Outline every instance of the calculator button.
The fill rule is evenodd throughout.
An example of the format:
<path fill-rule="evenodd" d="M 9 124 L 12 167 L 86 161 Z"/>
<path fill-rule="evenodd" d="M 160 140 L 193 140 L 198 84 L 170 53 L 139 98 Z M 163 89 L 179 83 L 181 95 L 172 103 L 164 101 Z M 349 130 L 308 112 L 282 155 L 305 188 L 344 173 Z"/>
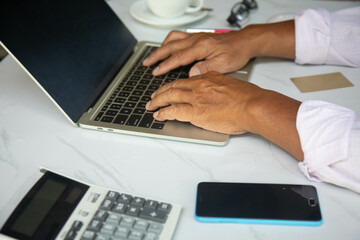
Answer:
<path fill-rule="evenodd" d="M 170 212 L 172 207 L 171 204 L 164 203 L 160 203 L 159 207 L 158 205 L 158 210 L 160 211 L 164 211 L 168 213 Z"/>
<path fill-rule="evenodd" d="M 70 230 L 67 234 L 65 238 L 65 240 L 71 240 L 75 239 L 75 238 L 77 234 L 77 232 L 73 230 Z"/>
<path fill-rule="evenodd" d="M 145 209 L 144 207 L 144 209 L 140 214 L 139 216 L 145 219 L 151 220 L 163 223 L 166 221 L 167 217 L 167 213 L 166 213 L 162 211 L 158 211 L 147 208 Z"/>
<path fill-rule="evenodd" d="M 110 210 L 112 207 L 114 203 L 109 199 L 105 199 L 100 206 L 101 209 L 106 210 Z"/>
<path fill-rule="evenodd" d="M 118 213 L 125 213 L 125 211 L 127 207 L 128 206 L 124 203 L 119 203 L 115 205 L 112 211 Z"/>
<path fill-rule="evenodd" d="M 104 210 L 99 210 L 95 213 L 94 218 L 95 219 L 99 219 L 97 220 L 105 221 L 107 217 L 109 214 Z"/>
<path fill-rule="evenodd" d="M 159 234 L 161 233 L 163 226 L 160 224 L 156 223 L 152 223 L 152 225 L 151 223 L 148 229 L 148 232 L 151 232 Z"/>
<path fill-rule="evenodd" d="M 80 221 L 76 220 L 75 222 L 74 220 L 73 226 L 72 224 L 71 230 L 77 231 L 80 230 L 83 225 L 84 224 Z"/>
<path fill-rule="evenodd" d="M 131 232 L 128 238 L 130 240 L 141 240 L 143 236 L 143 233 L 135 230 L 131 231 Z"/>
<path fill-rule="evenodd" d="M 146 231 L 147 228 L 149 224 L 147 221 L 139 220 L 137 221 L 136 222 L 134 226 L 134 229 L 141 231 Z"/>
<path fill-rule="evenodd" d="M 119 195 L 119 193 L 113 191 L 109 191 L 106 196 L 106 198 L 116 201 Z"/>
<path fill-rule="evenodd" d="M 144 238 L 142 239 L 145 240 L 157 240 L 158 238 L 158 234 L 151 232 L 147 233 L 146 233 Z"/>
<path fill-rule="evenodd" d="M 127 194 L 120 194 L 118 201 L 121 202 L 126 203 L 130 203 L 132 199 L 132 196 Z"/>
<path fill-rule="evenodd" d="M 118 229 L 116 230 L 114 236 L 115 234 L 115 237 L 123 238 L 127 238 L 128 234 L 129 236 L 129 230 L 130 232 L 129 228 L 120 226 L 121 227 L 116 228 Z"/>
<path fill-rule="evenodd" d="M 98 231 L 99 231 L 100 227 L 101 229 L 102 222 L 98 220 L 94 219 L 90 222 L 90 223 L 88 227 L 89 230 Z"/>
<path fill-rule="evenodd" d="M 151 200 L 147 200 L 145 203 L 144 208 L 145 210 L 145 208 L 150 209 L 156 209 L 159 203 L 156 201 Z"/>
<path fill-rule="evenodd" d="M 96 235 L 94 231 L 89 230 L 85 230 L 87 231 L 84 231 L 83 236 L 82 234 L 81 240 L 94 240 Z"/>

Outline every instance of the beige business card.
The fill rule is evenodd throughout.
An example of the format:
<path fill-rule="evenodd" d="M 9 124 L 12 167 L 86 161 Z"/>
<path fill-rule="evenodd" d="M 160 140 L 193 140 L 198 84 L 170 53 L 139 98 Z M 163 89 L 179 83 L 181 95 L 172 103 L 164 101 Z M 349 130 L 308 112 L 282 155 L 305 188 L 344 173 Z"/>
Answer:
<path fill-rule="evenodd" d="M 354 85 L 340 72 L 336 72 L 334 73 L 308 76 L 291 78 L 292 81 L 297 87 L 301 92 L 309 92 L 334 89 L 340 88 L 351 87 Z"/>

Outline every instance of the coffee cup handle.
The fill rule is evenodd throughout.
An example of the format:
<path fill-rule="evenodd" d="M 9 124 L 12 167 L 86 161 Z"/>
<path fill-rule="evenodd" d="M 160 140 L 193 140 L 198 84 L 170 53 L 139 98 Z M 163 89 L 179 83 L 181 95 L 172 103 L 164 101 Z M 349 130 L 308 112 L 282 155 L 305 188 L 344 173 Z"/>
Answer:
<path fill-rule="evenodd" d="M 191 5 L 187 8 L 185 12 L 188 13 L 193 13 L 199 11 L 203 6 L 203 0 L 193 0 L 191 1 L 192 5 L 194 3 L 196 3 L 196 6 Z"/>

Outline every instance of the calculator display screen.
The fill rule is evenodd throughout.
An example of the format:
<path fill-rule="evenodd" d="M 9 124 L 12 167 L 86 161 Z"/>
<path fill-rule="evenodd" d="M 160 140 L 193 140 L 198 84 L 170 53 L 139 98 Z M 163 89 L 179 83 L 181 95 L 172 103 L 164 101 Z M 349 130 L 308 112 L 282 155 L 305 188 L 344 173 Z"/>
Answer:
<path fill-rule="evenodd" d="M 46 172 L 43 176 L 31 189 L 21 201 L 1 229 L 1 233 L 15 238 L 28 240 L 33 239 L 54 239 L 57 235 L 80 201 L 85 194 L 89 187 L 86 185 L 64 177 L 51 172 Z"/>
<path fill-rule="evenodd" d="M 65 189 L 66 185 L 60 182 L 50 179 L 43 184 L 43 185 L 39 190 L 33 197 L 21 213 L 12 226 L 12 230 L 22 233 L 28 236 L 32 236 L 38 227 L 44 219 L 59 198 Z"/>

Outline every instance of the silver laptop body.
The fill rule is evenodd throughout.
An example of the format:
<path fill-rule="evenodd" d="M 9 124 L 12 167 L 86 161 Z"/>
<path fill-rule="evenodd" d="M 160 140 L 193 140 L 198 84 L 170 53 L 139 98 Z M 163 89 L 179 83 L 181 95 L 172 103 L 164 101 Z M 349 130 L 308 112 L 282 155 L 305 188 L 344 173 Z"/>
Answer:
<path fill-rule="evenodd" d="M 159 47 L 160 43 L 144 42 L 136 42 L 131 34 L 103 0 L 56 0 L 43 4 L 47 1 L 35 0 L 24 3 L 24 1 L 8 1 L 0 12 L 0 21 L 2 25 L 7 21 L 1 28 L 5 28 L 0 43 L 21 66 L 70 121 L 76 126 L 88 129 L 117 133 L 197 143 L 215 145 L 226 145 L 229 135 L 209 131 L 196 127 L 189 123 L 174 121 L 167 121 L 161 129 L 139 127 L 100 121 L 97 118 L 111 96 L 127 75 L 129 71 L 147 47 L 152 46 Z M 114 35 L 114 31 L 136 43 L 130 48 L 124 45 L 122 51 L 128 51 L 130 56 L 120 56 L 125 60 L 116 70 L 114 66 L 108 67 L 113 73 L 107 84 L 97 82 L 93 83 L 95 88 L 102 84 L 102 89 L 95 89 L 99 95 L 94 96 L 90 89 L 84 102 L 89 103 L 81 112 L 68 106 L 68 100 L 77 97 L 77 93 L 82 94 L 80 90 L 73 90 L 72 83 L 77 83 L 78 69 L 82 69 L 90 78 L 93 76 L 91 66 L 95 68 L 103 63 L 102 58 L 98 60 L 83 58 L 76 55 L 78 49 L 84 48 L 83 56 L 94 50 L 92 46 L 104 47 L 99 42 L 93 32 L 99 30 L 106 46 L 106 40 L 111 43 L 111 39 L 107 39 L 107 33 Z M 65 20 L 74 18 L 79 22 L 69 24 L 79 29 L 63 30 L 60 35 L 56 30 L 46 30 L 52 22 L 56 22 L 55 26 L 50 26 L 50 29 L 66 27 L 62 26 L 57 26 L 58 22 L 55 15 Z M 25 16 L 30 12 L 35 12 L 35 17 L 47 22 L 44 27 L 35 28 L 34 32 L 25 30 L 21 32 L 21 27 L 28 29 L 33 16 Z M 236 76 L 246 81 L 249 74 L 249 68 L 239 72 Z M 93 25 L 104 20 L 103 26 L 115 26 L 102 32 L 99 27 Z M 62 90 L 70 93 L 60 97 L 56 92 L 63 87 L 63 83 L 69 84 Z M 80 9 L 75 13 L 70 10 L 76 8 L 77 4 L 82 6 L 77 9 L 89 8 L 83 14 Z M 44 34 L 40 41 L 46 38 L 46 43 L 37 43 L 39 38 L 35 35 Z M 54 48 L 55 54 L 51 47 L 53 42 L 63 48 Z M 101 68 L 98 72 L 108 78 L 110 74 L 103 73 Z M 100 16 L 104 15 L 104 18 L 92 19 L 93 15 Z M 56 65 L 59 61 L 59 68 L 64 66 L 64 71 L 58 70 Z M 12 13 L 20 9 L 26 9 L 26 12 Z M 65 48 L 70 40 L 71 49 Z M 51 68 L 58 73 L 49 74 Z M 82 84 L 87 88 L 86 78 Z M 61 102 L 64 98 L 68 98 L 65 104 Z M 104 50 L 109 51 L 108 55 L 113 54 L 108 49 Z M 17 6 L 15 5 L 28 4 L 25 6 Z M 23 20 L 18 18 L 25 15 Z M 27 22 L 23 25 L 19 26 L 22 22 Z M 64 53 L 56 49 L 63 49 Z M 58 9 L 63 6 L 65 10 Z M 12 31 L 18 27 L 20 30 Z M 77 72 L 72 77 L 72 72 Z M 114 29 L 120 26 L 120 30 Z M 88 30 L 86 23 L 90 26 Z M 81 38 L 86 35 L 85 40 Z M 42 57 L 48 59 L 43 61 Z M 50 81 L 51 77 L 56 79 Z M 73 115 L 81 116 L 75 118 Z M 43 16 L 43 12 L 48 12 Z M 51 18 L 48 22 L 46 18 Z M 69 70 L 66 68 L 70 64 Z M 38 23 L 34 21 L 34 25 Z M 19 43 L 23 38 L 23 42 Z"/>

